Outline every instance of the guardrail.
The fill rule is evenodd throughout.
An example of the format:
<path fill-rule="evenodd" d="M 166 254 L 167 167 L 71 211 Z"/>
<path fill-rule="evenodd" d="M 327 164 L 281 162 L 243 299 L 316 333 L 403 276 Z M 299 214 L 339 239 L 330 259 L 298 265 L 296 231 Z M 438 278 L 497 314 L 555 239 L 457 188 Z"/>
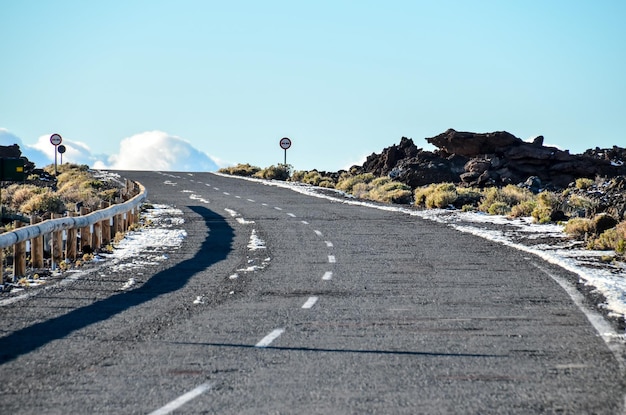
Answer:
<path fill-rule="evenodd" d="M 44 268 L 44 241 L 48 236 L 50 243 L 51 268 L 65 259 L 76 260 L 79 251 L 85 251 L 87 247 L 93 251 L 109 244 L 118 232 L 126 232 L 130 226 L 138 220 L 139 207 L 147 199 L 147 190 L 139 183 L 127 180 L 125 189 L 123 193 L 128 200 L 124 202 L 89 213 L 83 208 L 79 217 L 78 213 L 68 212 L 67 216 L 55 215 L 50 219 L 37 223 L 37 218 L 32 218 L 29 226 L 21 227 L 22 223 L 18 221 L 14 222 L 16 228 L 12 231 L 0 234 L 0 279 L 3 279 L 4 273 L 3 249 L 13 246 L 13 278 L 25 276 L 26 272 L 26 242 L 30 240 L 31 264 L 32 268 Z M 67 231 L 64 245 L 63 231 Z"/>

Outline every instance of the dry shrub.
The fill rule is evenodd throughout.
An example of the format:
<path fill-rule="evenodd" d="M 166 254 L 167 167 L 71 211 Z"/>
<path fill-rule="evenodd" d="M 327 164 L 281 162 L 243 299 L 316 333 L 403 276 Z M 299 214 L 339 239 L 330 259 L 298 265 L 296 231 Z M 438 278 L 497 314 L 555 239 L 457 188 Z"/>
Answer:
<path fill-rule="evenodd" d="M 620 240 L 619 236 L 615 228 L 611 228 L 603 232 L 595 238 L 593 238 L 589 241 L 588 248 L 598 250 L 617 250 L 617 247 Z M 623 238 L 622 240 L 622 246 L 623 244 Z"/>
<path fill-rule="evenodd" d="M 371 182 L 371 185 L 374 186 L 369 192 L 366 198 L 385 203 L 394 203 L 403 204 L 410 203 L 412 195 L 412 192 L 410 187 L 400 182 L 394 181 L 388 178 L 383 178 L 386 180 L 380 180 L 378 179 Z"/>
<path fill-rule="evenodd" d="M 219 169 L 218 172 L 226 174 L 235 175 L 239 176 L 250 177 L 261 171 L 260 167 L 249 165 L 251 164 L 239 164 L 235 166 L 223 168 Z"/>
<path fill-rule="evenodd" d="M 575 187 L 578 189 L 584 190 L 589 188 L 594 185 L 594 180 L 586 178 L 579 178 L 575 180 Z"/>
<path fill-rule="evenodd" d="M 49 212 L 58 213 L 62 213 L 66 210 L 65 205 L 61 197 L 54 193 L 49 189 L 45 189 L 43 192 L 36 194 L 29 200 L 21 206 L 20 211 L 27 214 L 44 213 Z"/>
<path fill-rule="evenodd" d="M 507 215 L 511 212 L 512 208 L 510 205 L 504 202 L 495 202 L 490 205 L 488 209 L 488 213 L 492 215 Z"/>
<path fill-rule="evenodd" d="M 555 194 L 545 191 L 537 195 L 536 202 L 536 206 L 532 213 L 532 217 L 539 223 L 547 223 L 551 221 L 554 214 L 560 203 Z"/>
<path fill-rule="evenodd" d="M 352 190 L 355 185 L 359 183 L 364 183 L 366 184 L 372 182 L 376 177 L 371 173 L 363 173 L 365 174 L 354 175 L 348 175 L 342 176 L 336 186 L 337 189 L 344 191 L 348 193 L 352 193 Z"/>
<path fill-rule="evenodd" d="M 583 239 L 588 235 L 595 232 L 594 224 L 592 220 L 587 218 L 572 218 L 566 223 L 564 228 L 564 232 L 570 236 L 577 239 Z"/>
<path fill-rule="evenodd" d="M 503 214 L 511 212 L 513 207 L 520 204 L 528 202 L 533 200 L 533 194 L 527 189 L 512 185 L 508 185 L 502 188 L 491 187 L 485 190 L 483 200 L 479 203 L 478 208 L 481 211 L 489 213 L 492 211 L 507 212 Z"/>
<path fill-rule="evenodd" d="M 114 189 L 109 189 L 99 192 L 97 195 L 99 198 L 105 201 L 112 203 L 119 197 L 120 197 L 120 190 L 116 188 L 112 188 Z"/>
<path fill-rule="evenodd" d="M 291 172 L 291 165 L 280 164 L 276 166 L 274 165 L 261 170 L 253 174 L 253 177 L 269 180 L 276 180 L 285 181 L 289 179 Z"/>
<path fill-rule="evenodd" d="M 444 208 L 455 202 L 458 196 L 458 193 L 456 187 L 453 183 L 442 183 L 438 184 L 432 184 L 415 190 L 414 194 L 415 204 L 419 206 L 423 206 L 429 208 Z"/>
<path fill-rule="evenodd" d="M 357 182 L 359 183 L 354 184 L 351 189 L 351 194 L 356 197 L 359 198 L 366 198 L 370 190 L 370 188 L 367 183 L 361 182 Z"/>
<path fill-rule="evenodd" d="M 318 185 L 319 187 L 330 188 L 335 188 L 335 181 L 330 178 L 324 178 Z"/>
<path fill-rule="evenodd" d="M 3 202 L 13 210 L 19 212 L 23 212 L 22 206 L 28 202 L 36 195 L 43 191 L 43 189 L 36 186 L 27 184 L 25 185 L 21 185 L 13 184 L 5 192 L 3 189 Z"/>
<path fill-rule="evenodd" d="M 527 217 L 531 216 L 533 211 L 536 207 L 536 202 L 533 200 L 529 200 L 520 203 L 512 207 L 510 211 L 509 216 L 516 218 L 523 217 Z"/>
<path fill-rule="evenodd" d="M 325 176 L 316 170 L 312 170 L 310 171 L 294 171 L 288 181 L 294 182 L 298 182 L 326 188 L 335 188 L 335 180 L 331 177 Z"/>

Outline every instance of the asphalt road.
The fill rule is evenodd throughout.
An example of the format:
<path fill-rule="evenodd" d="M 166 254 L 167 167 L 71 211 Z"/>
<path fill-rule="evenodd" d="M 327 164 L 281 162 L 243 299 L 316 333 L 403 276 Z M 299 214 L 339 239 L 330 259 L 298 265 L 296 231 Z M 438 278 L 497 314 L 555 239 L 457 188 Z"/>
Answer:
<path fill-rule="evenodd" d="M 259 183 L 209 174 L 126 172 L 122 174 L 147 186 L 150 202 L 175 206 L 183 211 L 188 235 L 180 249 L 169 253 L 169 260 L 136 271 L 112 272 L 106 266 L 76 280 L 0 309 L 0 414 L 149 414 L 182 413 L 223 414 L 535 414 L 624 414 L 624 370 L 569 295 L 548 274 L 569 278 L 566 272 L 529 255 L 437 224 L 402 214 L 334 202 Z M 136 277 L 136 289 L 120 292 L 119 284 Z"/>

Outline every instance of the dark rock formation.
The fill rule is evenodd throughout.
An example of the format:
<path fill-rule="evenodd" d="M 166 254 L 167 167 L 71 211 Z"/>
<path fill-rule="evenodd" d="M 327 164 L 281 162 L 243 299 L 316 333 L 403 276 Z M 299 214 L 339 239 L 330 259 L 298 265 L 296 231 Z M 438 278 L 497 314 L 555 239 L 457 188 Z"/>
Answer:
<path fill-rule="evenodd" d="M 372 153 L 362 166 L 353 166 L 352 170 L 355 174 L 368 172 L 378 176 L 384 176 L 388 175 L 397 180 L 401 181 L 414 188 L 423 185 L 433 183 L 458 181 L 460 174 L 464 171 L 463 167 L 467 159 L 448 154 L 441 155 L 436 152 L 429 152 L 415 146 L 412 139 L 402 137 L 400 144 L 385 148 L 381 154 Z"/>
<path fill-rule="evenodd" d="M 381 154 L 371 154 L 364 164 L 353 168 L 357 173 L 370 172 L 378 176 L 388 175 L 414 188 L 426 184 L 442 182 L 464 183 L 469 186 L 479 186 L 517 184 L 525 182 L 532 177 L 532 184 L 542 183 L 542 187 L 565 188 L 577 178 L 613 177 L 626 174 L 626 150 L 618 147 L 608 150 L 597 149 L 588 151 L 581 155 L 571 155 L 569 151 L 543 145 L 544 136 L 538 136 L 531 142 L 526 142 L 507 132 L 480 133 L 460 132 L 451 129 L 434 137 L 425 139 L 440 149 L 432 152 L 417 148 L 411 139 L 402 136 L 400 144 L 385 148 Z"/>
<path fill-rule="evenodd" d="M 425 139 L 430 143 L 441 149 L 442 151 L 467 157 L 471 157 L 482 154 L 502 153 L 511 147 L 515 147 L 524 143 L 522 140 L 507 132 L 498 132 L 482 134 L 467 132 L 458 132 L 452 129 L 450 129 L 445 132 L 434 137 Z"/>

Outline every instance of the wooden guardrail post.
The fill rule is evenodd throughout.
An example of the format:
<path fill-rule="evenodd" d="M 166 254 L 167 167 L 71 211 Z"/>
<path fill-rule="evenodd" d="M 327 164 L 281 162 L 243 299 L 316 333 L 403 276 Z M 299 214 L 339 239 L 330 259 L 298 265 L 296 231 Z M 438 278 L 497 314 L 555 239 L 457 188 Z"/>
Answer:
<path fill-rule="evenodd" d="M 25 241 L 14 245 L 13 275 L 14 279 L 15 280 L 26 275 L 26 252 Z M 22 223 L 19 221 L 14 221 L 14 228 L 17 229 L 21 227 Z"/>
<path fill-rule="evenodd" d="M 36 269 L 43 268 L 44 264 L 44 243 L 43 236 L 39 236 L 31 239 L 31 266 Z M 41 222 L 41 218 L 32 214 L 30 223 L 33 225 Z"/>
<path fill-rule="evenodd" d="M 106 246 L 110 244 L 112 236 L 111 233 L 111 226 L 110 224 L 111 222 L 109 218 L 108 218 L 101 222 L 102 237 L 101 241 L 103 246 Z M 102 202 L 100 207 L 102 208 L 100 209 L 105 209 L 109 207 L 110 203 L 106 202 Z"/>
<path fill-rule="evenodd" d="M 79 231 L 75 228 L 71 228 L 67 230 L 66 250 L 65 257 L 70 260 L 74 261 L 77 257 L 77 233 Z M 69 212 L 69 217 L 75 217 L 77 214 L 74 212 Z"/>
<path fill-rule="evenodd" d="M 52 265 L 52 269 L 55 269 L 57 264 L 60 264 L 63 259 L 63 231 L 56 231 L 52 233 L 51 245 L 51 255 L 53 264 Z M 52 219 L 57 219 L 63 217 L 63 215 L 56 213 L 52 213 Z"/>
<path fill-rule="evenodd" d="M 100 249 L 102 241 L 102 227 L 101 222 L 97 222 L 93 224 L 93 229 L 92 242 L 91 246 L 94 251 Z"/>
<path fill-rule="evenodd" d="M 85 253 L 85 247 L 88 246 L 88 251 L 91 247 L 92 241 L 91 228 L 90 226 L 80 227 L 80 248 L 81 252 Z M 89 209 L 81 206 L 80 211 L 80 215 L 83 216 L 89 213 Z"/>
<path fill-rule="evenodd" d="M 135 224 L 139 224 L 140 215 L 141 209 L 142 208 L 138 206 L 134 208 L 133 209 L 134 214 L 133 219 L 133 223 Z"/>
<path fill-rule="evenodd" d="M 127 228 L 130 228 L 135 222 L 135 220 L 134 209 L 132 209 L 128 211 L 127 216 L 128 220 L 127 221 Z"/>

